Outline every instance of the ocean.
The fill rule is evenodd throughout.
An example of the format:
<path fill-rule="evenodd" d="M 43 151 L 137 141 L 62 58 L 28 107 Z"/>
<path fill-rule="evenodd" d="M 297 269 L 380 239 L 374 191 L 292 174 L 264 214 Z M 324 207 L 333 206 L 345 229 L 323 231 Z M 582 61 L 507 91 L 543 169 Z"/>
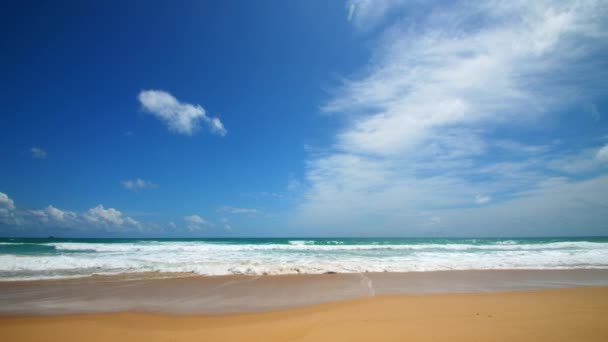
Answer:
<path fill-rule="evenodd" d="M 358 238 L 273 238 L 227 239 L 30 239 L 0 238 L 0 281 L 70 278 L 98 275 L 112 275 L 126 273 L 158 272 L 170 275 L 176 273 L 191 273 L 203 275 L 219 275 L 242 274 L 255 275 L 308 273 L 418 272 L 427 271 L 455 270 L 542 269 L 608 269 L 608 237 L 585 237 L 581 238 Z"/>

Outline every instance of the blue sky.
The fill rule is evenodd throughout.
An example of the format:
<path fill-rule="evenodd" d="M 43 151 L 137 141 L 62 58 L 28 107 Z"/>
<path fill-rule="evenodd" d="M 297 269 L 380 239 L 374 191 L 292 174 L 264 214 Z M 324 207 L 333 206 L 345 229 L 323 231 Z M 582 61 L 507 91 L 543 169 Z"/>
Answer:
<path fill-rule="evenodd" d="M 460 2 L 379 0 L 338 2 L 316 1 L 199 1 L 61 2 L 20 2 L 2 12 L 0 70 L 3 77 L 0 149 L 0 234 L 15 236 L 426 236 L 608 235 L 608 54 L 607 5 L 601 1 L 530 2 L 518 1 Z"/>

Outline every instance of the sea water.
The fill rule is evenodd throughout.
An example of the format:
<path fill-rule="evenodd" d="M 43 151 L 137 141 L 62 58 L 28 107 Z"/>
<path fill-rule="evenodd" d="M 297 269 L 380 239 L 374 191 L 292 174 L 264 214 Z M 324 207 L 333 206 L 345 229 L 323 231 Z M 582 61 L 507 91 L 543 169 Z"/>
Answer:
<path fill-rule="evenodd" d="M 0 280 L 28 280 L 144 272 L 179 273 L 185 272 L 203 275 L 249 274 L 254 275 L 310 273 L 410 272 L 415 271 L 516 269 L 608 269 L 608 237 L 590 237 L 586 238 L 463 238 L 299 238 L 208 239 L 0 239 Z"/>

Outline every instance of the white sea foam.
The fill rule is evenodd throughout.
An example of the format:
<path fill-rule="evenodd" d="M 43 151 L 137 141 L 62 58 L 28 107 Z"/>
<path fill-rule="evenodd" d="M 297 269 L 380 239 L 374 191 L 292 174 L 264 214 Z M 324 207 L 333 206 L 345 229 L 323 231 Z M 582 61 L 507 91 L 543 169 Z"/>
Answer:
<path fill-rule="evenodd" d="M 402 244 L 378 245 L 328 244 L 320 245 L 308 240 L 293 240 L 285 244 L 223 244 L 195 241 L 156 241 L 125 243 L 99 243 L 61 242 L 45 244 L 55 247 L 56 254 L 0 254 L 0 280 L 36 279 L 136 272 L 190 272 L 203 275 L 249 274 L 256 275 L 266 274 L 383 272 L 435 271 L 442 270 L 529 269 L 608 268 L 608 243 L 577 241 L 529 244 L 507 243 L 481 244 L 454 243 Z"/>

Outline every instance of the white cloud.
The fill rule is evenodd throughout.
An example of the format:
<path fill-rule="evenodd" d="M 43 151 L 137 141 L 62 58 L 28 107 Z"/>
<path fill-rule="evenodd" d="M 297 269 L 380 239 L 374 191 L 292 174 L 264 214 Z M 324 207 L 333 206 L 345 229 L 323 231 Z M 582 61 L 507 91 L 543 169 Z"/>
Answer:
<path fill-rule="evenodd" d="M 33 158 L 39 159 L 43 159 L 47 157 L 47 152 L 44 150 L 40 148 L 36 147 L 32 147 L 30 150 L 31 153 Z"/>
<path fill-rule="evenodd" d="M 130 217 L 125 217 L 124 221 L 126 225 L 135 226 L 139 226 L 140 224 L 139 222 L 134 219 Z"/>
<path fill-rule="evenodd" d="M 224 212 L 232 214 L 258 214 L 260 210 L 253 208 L 243 208 L 228 206 L 224 206 L 217 209 L 218 212 Z"/>
<path fill-rule="evenodd" d="M 78 214 L 74 212 L 70 211 L 64 211 L 57 208 L 49 204 L 46 208 L 37 210 L 30 210 L 30 213 L 36 217 L 43 222 L 48 222 L 52 221 L 56 223 L 67 224 L 71 224 L 75 222 L 78 218 Z"/>
<path fill-rule="evenodd" d="M 339 94 L 323 108 L 327 112 L 361 113 L 348 128 L 338 135 L 338 148 L 347 151 L 385 155 L 402 153 L 439 135 L 439 131 L 451 126 L 460 125 L 466 128 L 481 124 L 505 124 L 511 121 L 524 121 L 534 119 L 559 100 L 571 100 L 572 96 L 563 97 L 564 89 L 577 88 L 564 81 L 558 85 L 544 84 L 543 79 L 551 77 L 551 71 L 576 60 L 579 56 L 570 51 L 579 51 L 583 48 L 575 37 L 590 38 L 595 32 L 581 25 L 588 24 L 592 10 L 579 6 L 558 6 L 554 9 L 534 3 L 536 5 L 508 4 L 501 3 L 491 7 L 456 9 L 449 13 L 437 12 L 432 15 L 452 18 L 464 27 L 451 27 L 452 24 L 427 22 L 424 30 L 411 32 L 408 26 L 397 26 L 385 37 L 369 73 L 360 79 L 346 80 Z M 473 25 L 479 15 L 486 15 L 487 19 L 500 18 L 495 24 L 469 32 L 466 25 Z M 542 84 L 543 92 L 536 90 Z"/>
<path fill-rule="evenodd" d="M 191 232 L 200 231 L 207 227 L 209 227 L 213 225 L 208 221 L 207 221 L 198 215 L 189 215 L 191 216 L 186 216 L 185 215 L 184 220 L 186 223 L 187 227 Z"/>
<path fill-rule="evenodd" d="M 303 183 L 306 189 L 294 221 L 302 226 L 321 224 L 327 227 L 394 227 L 385 234 L 408 233 L 420 226 L 428 225 L 429 218 L 418 215 L 422 210 L 438 213 L 444 226 L 451 224 L 441 211 L 474 207 L 473 211 L 491 207 L 524 190 L 537 188 L 545 176 L 548 154 L 557 155 L 555 144 L 531 145 L 515 140 L 492 138 L 494 133 L 503 129 L 519 130 L 517 137 L 524 136 L 526 126 L 538 127 L 568 105 L 591 102 L 601 95 L 608 73 L 597 57 L 608 51 L 606 21 L 602 19 L 608 12 L 603 2 L 493 1 L 489 3 L 456 2 L 445 6 L 429 6 L 426 11 L 415 11 L 418 17 L 408 16 L 396 20 L 381 36 L 368 66 L 343 83 L 321 110 L 342 115 L 346 124 L 336 135 L 334 143 L 323 151 L 310 154 Z M 377 9 L 372 2 L 356 2 L 355 25 L 380 20 L 391 10 L 410 2 L 379 2 Z M 491 200 L 492 206 L 475 206 L 471 199 L 487 203 Z M 500 156 L 491 155 L 497 148 L 502 152 Z M 481 195 L 492 192 L 493 198 Z"/>
<path fill-rule="evenodd" d="M 595 156 L 596 160 L 597 160 L 602 163 L 607 163 L 608 161 L 608 144 L 598 150 Z"/>
<path fill-rule="evenodd" d="M 536 154 L 543 153 L 548 151 L 553 147 L 550 145 L 537 145 L 525 144 L 520 142 L 509 140 L 498 140 L 493 143 L 497 147 L 504 150 L 515 153 L 532 154 Z"/>
<path fill-rule="evenodd" d="M 64 221 L 75 218 L 76 216 L 77 215 L 73 212 L 69 211 L 64 211 L 56 208 L 51 205 L 49 205 L 45 210 L 49 216 L 58 221 Z"/>
<path fill-rule="evenodd" d="M 99 205 L 95 207 L 90 209 L 85 213 L 83 215 L 84 219 L 91 223 L 102 225 L 114 226 L 117 227 L 125 225 L 137 226 L 140 223 L 130 217 L 124 216 L 123 213 L 116 209 L 112 208 L 104 208 L 103 204 L 99 204 Z"/>
<path fill-rule="evenodd" d="M 144 110 L 165 123 L 171 131 L 181 134 L 188 135 L 193 135 L 200 127 L 200 121 L 204 122 L 209 128 L 212 133 L 224 136 L 227 132 L 219 118 L 207 116 L 205 110 L 202 106 L 186 103 L 182 103 L 169 93 L 161 90 L 144 90 L 139 93 L 138 99 Z"/>
<path fill-rule="evenodd" d="M 141 223 L 117 210 L 113 208 L 106 208 L 101 204 L 84 212 L 78 212 L 60 209 L 52 205 L 39 209 L 27 209 L 17 208 L 12 200 L 5 194 L 0 192 L 0 223 L 13 228 L 18 227 L 22 228 L 35 229 L 58 228 L 76 230 L 93 230 L 98 229 L 111 230 L 117 228 L 125 229 L 130 228 L 142 228 Z"/>
<path fill-rule="evenodd" d="M 29 210 L 29 213 L 36 218 L 42 222 L 45 223 L 49 222 L 49 220 L 48 216 L 44 210 L 40 209 L 36 210 Z"/>
<path fill-rule="evenodd" d="M 477 194 L 475 197 L 475 203 L 478 204 L 485 204 L 491 201 L 491 197 L 489 196 Z"/>
<path fill-rule="evenodd" d="M 15 207 L 14 202 L 9 196 L 2 192 L 0 192 L 0 223 L 14 223 L 15 220 L 14 215 Z"/>
<path fill-rule="evenodd" d="M 9 196 L 4 193 L 0 192 L 0 208 L 8 210 L 12 210 L 11 211 L 15 209 L 14 201 L 8 197 Z"/>
<path fill-rule="evenodd" d="M 125 189 L 130 190 L 137 191 L 145 189 L 150 189 L 155 188 L 158 186 L 150 181 L 146 181 L 139 178 L 135 178 L 137 179 L 121 181 L 121 183 Z"/>

